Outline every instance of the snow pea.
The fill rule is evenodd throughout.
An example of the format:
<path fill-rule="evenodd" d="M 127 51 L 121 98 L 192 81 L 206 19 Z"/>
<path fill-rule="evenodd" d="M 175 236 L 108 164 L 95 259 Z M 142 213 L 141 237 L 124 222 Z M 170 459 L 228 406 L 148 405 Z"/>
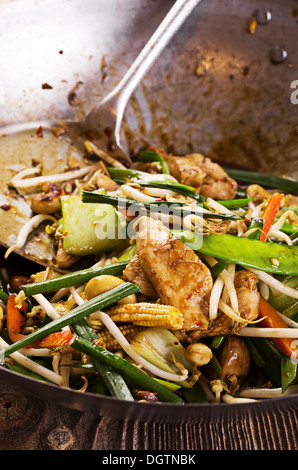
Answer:
<path fill-rule="evenodd" d="M 298 246 L 292 246 L 275 243 L 265 243 L 257 240 L 226 234 L 217 234 L 200 235 L 188 230 L 174 230 L 170 232 L 177 238 L 195 251 L 244 266 L 253 268 L 270 273 L 298 276 Z"/>
<path fill-rule="evenodd" d="M 298 366 L 297 362 L 293 361 L 289 358 L 285 356 L 283 356 L 281 362 L 281 380 L 282 392 L 285 392 L 288 387 L 293 384 L 297 383 L 297 366 Z"/>
<path fill-rule="evenodd" d="M 278 311 L 284 313 L 286 309 L 292 305 L 295 302 L 292 297 L 290 297 L 283 293 L 276 293 L 270 289 L 270 293 L 269 300 L 270 304 Z M 278 279 L 281 282 L 285 285 L 297 290 L 298 290 L 298 277 L 296 276 L 279 276 Z"/>

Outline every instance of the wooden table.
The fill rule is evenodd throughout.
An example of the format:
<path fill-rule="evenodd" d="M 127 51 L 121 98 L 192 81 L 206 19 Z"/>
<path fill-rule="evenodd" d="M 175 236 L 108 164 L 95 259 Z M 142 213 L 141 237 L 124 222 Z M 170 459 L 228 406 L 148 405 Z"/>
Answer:
<path fill-rule="evenodd" d="M 60 407 L 56 404 L 46 403 L 31 396 L 25 395 L 19 390 L 12 388 L 0 383 L 0 450 L 144 450 L 177 451 L 224 450 L 297 450 L 298 441 L 297 424 L 297 409 L 285 412 L 261 413 L 258 419 L 231 421 L 224 424 L 213 422 L 198 425 L 194 424 L 188 425 L 149 423 L 140 423 L 111 419 Z"/>

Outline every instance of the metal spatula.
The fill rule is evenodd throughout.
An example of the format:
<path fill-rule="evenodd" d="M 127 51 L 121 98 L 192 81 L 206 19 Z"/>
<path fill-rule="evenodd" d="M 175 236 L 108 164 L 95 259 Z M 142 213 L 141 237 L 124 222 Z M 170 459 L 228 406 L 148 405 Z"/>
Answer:
<path fill-rule="evenodd" d="M 131 96 L 146 73 L 177 31 L 201 0 L 177 0 L 126 73 L 115 88 L 81 121 L 32 122 L 1 128 L 0 146 L 2 169 L 0 179 L 0 201 L 1 213 L 0 236 L 0 244 L 9 248 L 15 241 L 20 230 L 32 215 L 30 207 L 23 198 L 11 191 L 7 191 L 7 185 L 14 174 L 17 166 L 28 168 L 35 162 L 41 163 L 43 170 L 43 174 L 53 174 L 63 170 L 67 157 L 73 152 L 77 154 L 83 153 L 86 136 L 92 134 L 92 141 L 99 149 L 106 145 L 106 129 L 109 129 L 109 143 L 113 150 L 113 157 L 127 166 L 131 163 L 130 158 L 120 139 L 121 126 L 126 106 Z M 19 254 L 42 265 L 55 265 L 55 256 L 53 244 L 49 240 L 44 231 L 36 235 L 36 229 L 31 234 L 25 246 L 14 251 Z M 42 129 L 43 139 L 36 138 L 36 128 Z M 53 129 L 64 130 L 58 135 L 53 133 Z"/>

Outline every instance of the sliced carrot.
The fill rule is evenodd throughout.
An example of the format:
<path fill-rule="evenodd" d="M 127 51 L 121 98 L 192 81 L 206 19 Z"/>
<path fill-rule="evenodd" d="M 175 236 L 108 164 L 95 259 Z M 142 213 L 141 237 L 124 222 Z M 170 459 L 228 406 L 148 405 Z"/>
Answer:
<path fill-rule="evenodd" d="M 7 303 L 6 312 L 6 321 L 8 333 L 11 341 L 15 342 L 24 337 L 22 333 L 26 320 L 26 314 L 28 306 L 26 302 L 23 302 L 21 308 L 18 308 L 15 303 L 16 294 L 11 294 L 8 299 Z"/>
<path fill-rule="evenodd" d="M 277 194 L 279 195 L 274 195 L 270 198 L 266 207 L 264 211 L 263 218 L 263 228 L 260 237 L 260 241 L 265 241 L 270 230 L 273 224 L 280 207 L 281 202 L 284 196 L 283 194 Z"/>
<path fill-rule="evenodd" d="M 73 337 L 72 333 L 69 331 L 61 331 L 63 332 L 58 332 L 52 333 L 39 340 L 38 340 L 31 345 L 31 347 L 36 347 L 53 348 L 67 344 Z"/>
<path fill-rule="evenodd" d="M 6 320 L 7 328 L 10 339 L 14 342 L 16 342 L 25 336 L 22 332 L 24 328 L 26 320 L 26 314 L 28 306 L 26 302 L 23 302 L 21 308 L 17 307 L 15 302 L 16 294 L 11 294 L 8 299 L 7 303 L 6 312 Z M 27 348 L 37 348 L 35 347 L 53 348 L 67 344 L 73 337 L 72 333 L 69 331 L 61 331 L 52 333 L 38 340 L 27 346 Z"/>
<path fill-rule="evenodd" d="M 271 328 L 288 328 L 287 324 L 284 321 L 275 309 L 260 295 L 259 312 L 259 318 L 263 318 L 262 319 L 259 324 L 260 327 Z M 293 338 L 270 338 L 272 342 L 281 353 L 291 358 L 294 353 L 296 358 L 297 353 L 297 346 L 295 346 L 295 341 L 293 341 Z"/>

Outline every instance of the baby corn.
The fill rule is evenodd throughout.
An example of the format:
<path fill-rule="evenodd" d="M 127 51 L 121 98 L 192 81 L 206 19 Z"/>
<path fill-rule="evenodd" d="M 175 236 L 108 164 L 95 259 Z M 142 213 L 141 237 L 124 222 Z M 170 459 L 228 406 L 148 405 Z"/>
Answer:
<path fill-rule="evenodd" d="M 119 343 L 109 331 L 108 329 L 102 329 L 96 332 L 99 340 L 104 348 L 110 351 L 114 352 L 118 350 L 122 349 Z M 131 324 L 125 324 L 118 327 L 121 332 L 129 342 L 130 342 L 134 335 L 144 329 L 144 327 Z"/>
<path fill-rule="evenodd" d="M 114 322 L 130 322 L 136 325 L 149 327 L 150 326 L 154 326 L 176 330 L 181 329 L 183 324 L 183 315 L 176 307 L 161 304 L 141 303 L 136 303 L 134 304 L 126 304 L 113 307 L 107 312 Z"/>

